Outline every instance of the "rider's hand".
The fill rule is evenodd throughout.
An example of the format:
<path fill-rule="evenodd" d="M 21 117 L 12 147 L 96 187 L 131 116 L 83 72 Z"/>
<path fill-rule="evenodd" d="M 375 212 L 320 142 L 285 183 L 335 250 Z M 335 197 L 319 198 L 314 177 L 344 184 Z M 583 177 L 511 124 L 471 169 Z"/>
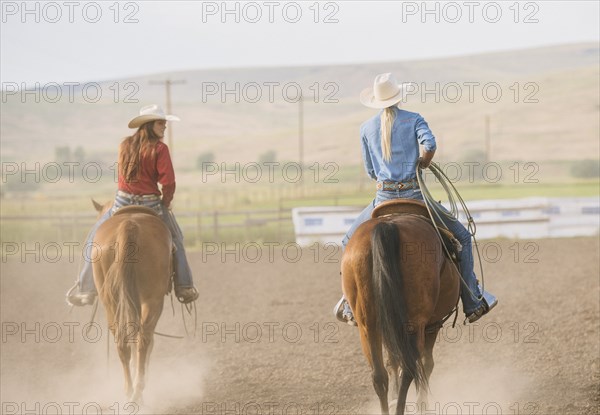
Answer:
<path fill-rule="evenodd" d="M 435 150 L 431 151 L 424 151 L 422 155 L 419 159 L 419 168 L 424 169 L 426 169 L 430 164 L 432 160 L 435 153 Z"/>

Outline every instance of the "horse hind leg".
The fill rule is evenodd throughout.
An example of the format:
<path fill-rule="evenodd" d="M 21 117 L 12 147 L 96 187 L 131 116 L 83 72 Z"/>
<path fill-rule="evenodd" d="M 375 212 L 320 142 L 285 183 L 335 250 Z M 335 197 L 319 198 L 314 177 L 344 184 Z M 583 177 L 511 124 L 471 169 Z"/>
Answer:
<path fill-rule="evenodd" d="M 139 338 L 136 368 L 136 372 L 135 385 L 132 398 L 132 401 L 141 404 L 142 402 L 142 397 L 145 386 L 145 378 L 147 365 L 147 361 L 149 356 L 149 352 L 152 348 L 152 333 L 141 333 Z"/>
<path fill-rule="evenodd" d="M 363 352 L 370 362 L 372 370 L 372 380 L 375 391 L 380 401 L 381 413 L 385 415 L 389 414 L 388 399 L 388 390 L 389 380 L 388 373 L 385 367 L 384 362 L 381 336 L 373 331 L 370 331 L 372 335 L 368 337 L 364 329 L 360 328 L 361 343 L 363 350 Z"/>
<path fill-rule="evenodd" d="M 391 356 L 388 354 L 386 365 L 387 370 L 390 377 L 391 383 L 390 388 L 392 392 L 393 396 L 397 396 L 399 392 L 399 388 L 400 384 L 399 385 L 400 377 L 399 366 L 398 362 L 394 362 Z"/>
<path fill-rule="evenodd" d="M 145 381 L 146 373 L 149 363 L 150 354 L 153 348 L 154 330 L 156 326 L 162 310 L 162 301 L 159 307 L 154 308 L 150 307 L 146 304 L 142 304 L 142 317 L 143 321 L 138 338 L 136 377 L 133 397 L 133 401 L 142 404 L 142 396 L 145 386 Z"/>
<path fill-rule="evenodd" d="M 400 386 L 398 396 L 396 411 L 396 415 L 403 415 L 405 410 L 407 394 L 410 386 L 414 378 L 406 371 L 402 369 L 402 373 L 400 377 Z"/>
<path fill-rule="evenodd" d="M 125 395 L 127 399 L 131 398 L 133 390 L 133 386 L 131 372 L 131 366 L 132 361 L 131 357 L 132 351 L 130 344 L 127 340 L 127 334 L 123 327 L 120 327 L 110 315 L 114 315 L 114 309 L 107 307 L 109 328 L 115 339 L 117 344 L 117 351 L 122 365 L 125 382 Z"/>
<path fill-rule="evenodd" d="M 423 385 L 419 388 L 417 401 L 418 406 L 417 410 L 421 413 L 426 410 L 429 375 L 433 369 L 433 364 L 432 351 L 437 332 L 432 336 L 430 336 L 426 333 L 425 324 L 416 324 L 416 331 L 408 335 L 416 336 L 416 345 L 418 353 L 417 360 L 423 362 L 424 380 Z M 406 370 L 402 370 L 400 385 L 400 389 L 398 395 L 398 402 L 396 410 L 396 415 L 403 415 L 406 407 L 406 401 L 409 388 L 415 377 Z M 428 372 L 427 365 L 431 366 Z"/>
<path fill-rule="evenodd" d="M 118 353 L 120 358 L 124 373 L 125 383 L 125 394 L 128 400 L 130 399 L 133 391 L 130 365 L 131 359 L 131 349 L 130 344 L 126 342 L 118 343 Z"/>
<path fill-rule="evenodd" d="M 382 360 L 374 363 L 372 371 L 372 380 L 374 388 L 379 399 L 382 414 L 389 414 L 388 395 L 389 377 Z"/>
<path fill-rule="evenodd" d="M 388 358 L 386 365 L 388 373 L 390 377 L 391 383 L 390 387 L 392 396 L 395 398 L 390 402 L 390 407 L 397 404 L 397 398 L 399 394 L 400 386 L 400 377 L 399 366 L 398 362 L 394 362 L 390 355 Z"/>
<path fill-rule="evenodd" d="M 425 329 L 425 341 L 423 355 L 424 374 L 425 374 L 426 383 L 427 385 L 434 367 L 433 350 L 439 329 L 438 327 L 431 329 Z M 421 388 L 418 395 L 418 400 L 419 410 L 427 414 L 428 396 L 428 392 L 427 388 Z"/>

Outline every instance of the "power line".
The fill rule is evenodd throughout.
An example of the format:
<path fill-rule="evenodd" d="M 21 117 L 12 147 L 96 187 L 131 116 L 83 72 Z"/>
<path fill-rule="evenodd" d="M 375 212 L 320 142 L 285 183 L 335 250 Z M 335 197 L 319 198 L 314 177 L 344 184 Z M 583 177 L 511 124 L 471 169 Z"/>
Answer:
<path fill-rule="evenodd" d="M 303 196 L 303 183 L 304 177 L 303 179 L 304 167 L 304 106 L 303 97 L 300 93 L 299 102 L 299 112 L 298 125 L 299 131 L 298 129 L 299 151 L 299 161 L 301 176 L 300 180 L 301 192 Z"/>
<path fill-rule="evenodd" d="M 490 116 L 486 114 L 485 119 L 485 153 L 486 163 L 489 163 L 491 160 L 491 144 L 490 123 Z"/>

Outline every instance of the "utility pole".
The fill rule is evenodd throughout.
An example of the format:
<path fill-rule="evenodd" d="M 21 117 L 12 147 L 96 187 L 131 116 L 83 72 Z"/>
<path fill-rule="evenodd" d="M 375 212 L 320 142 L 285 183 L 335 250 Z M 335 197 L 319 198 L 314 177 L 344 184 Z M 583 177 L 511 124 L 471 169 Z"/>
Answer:
<path fill-rule="evenodd" d="M 304 158 L 304 153 L 303 132 L 304 116 L 303 111 L 304 113 L 303 106 L 303 98 L 302 93 L 300 93 L 299 102 L 299 130 L 298 134 L 299 144 L 299 160 L 301 175 L 300 179 L 301 193 L 303 197 L 303 190 Z"/>
<path fill-rule="evenodd" d="M 151 80 L 149 84 L 156 85 L 165 85 L 166 89 L 166 114 L 172 114 L 171 99 L 171 85 L 176 84 L 184 84 L 187 82 L 184 80 L 177 80 L 173 81 L 169 79 L 162 81 Z M 167 130 L 168 140 L 168 145 L 170 152 L 172 158 L 173 156 L 173 150 L 174 152 L 172 132 L 173 128 L 171 124 Z"/>
<path fill-rule="evenodd" d="M 491 152 L 490 131 L 490 116 L 486 114 L 485 119 L 485 155 L 486 163 L 489 163 L 491 159 Z"/>

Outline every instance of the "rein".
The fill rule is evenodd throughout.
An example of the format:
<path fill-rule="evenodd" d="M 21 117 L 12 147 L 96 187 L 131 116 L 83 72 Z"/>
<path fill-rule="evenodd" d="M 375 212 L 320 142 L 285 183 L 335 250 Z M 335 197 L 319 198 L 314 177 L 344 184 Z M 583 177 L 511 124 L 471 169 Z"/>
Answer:
<path fill-rule="evenodd" d="M 428 212 L 438 236 L 447 255 L 450 255 L 444 243 L 438 226 L 434 218 L 434 213 L 436 218 L 443 223 L 442 216 L 453 221 L 458 221 L 458 216 L 457 199 L 461 206 L 467 218 L 468 222 L 467 228 L 473 240 L 479 263 L 481 280 L 482 292 L 485 288 L 484 275 L 480 254 L 475 236 L 476 232 L 476 225 L 465 202 L 451 181 L 435 162 L 431 162 L 428 168 L 440 182 L 448 198 L 448 202 L 450 206 L 450 212 L 438 209 L 436 201 L 428 189 L 422 176 L 422 169 L 417 165 L 416 171 L 417 181 L 422 192 L 424 201 Z M 455 263 L 452 261 L 454 267 L 459 274 L 462 284 L 469 292 L 472 297 L 481 301 L 483 295 L 480 297 L 474 295 L 463 279 L 461 274 Z M 456 313 L 452 327 L 454 327 L 458 316 L 458 304 L 460 296 L 460 289 L 459 296 L 454 310 L 447 316 L 441 320 L 441 325 L 454 313 Z"/>

